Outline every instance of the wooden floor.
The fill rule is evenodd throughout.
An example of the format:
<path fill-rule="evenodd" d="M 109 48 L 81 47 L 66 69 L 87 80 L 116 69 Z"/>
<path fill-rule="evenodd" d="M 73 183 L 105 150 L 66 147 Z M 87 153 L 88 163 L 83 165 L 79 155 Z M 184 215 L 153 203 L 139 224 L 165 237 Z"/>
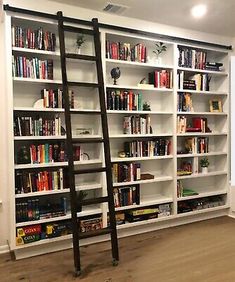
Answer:
<path fill-rule="evenodd" d="M 196 281 L 207 282 L 235 282 L 235 220 L 228 217 L 221 217 L 219 218 L 191 224 L 157 231 L 141 235 L 125 238 L 119 240 L 120 250 L 120 261 L 117 267 L 111 266 L 111 257 L 109 249 L 110 243 L 102 243 L 81 248 L 83 271 L 82 277 L 76 278 L 73 277 L 73 269 L 72 250 L 64 251 L 18 261 L 12 261 L 7 253 L 0 256 L 0 282 L 29 281 L 51 282 L 60 281 L 105 282 L 153 282 L 157 281 L 162 282 L 192 282 Z"/>

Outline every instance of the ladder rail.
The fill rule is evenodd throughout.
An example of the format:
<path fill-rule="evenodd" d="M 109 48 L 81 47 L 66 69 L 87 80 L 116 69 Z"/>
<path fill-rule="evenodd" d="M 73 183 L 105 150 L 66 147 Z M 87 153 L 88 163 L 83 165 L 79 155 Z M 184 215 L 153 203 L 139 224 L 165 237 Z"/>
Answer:
<path fill-rule="evenodd" d="M 79 237 L 79 232 L 78 228 L 80 220 L 77 217 L 77 203 L 76 199 L 75 180 L 73 172 L 74 170 L 73 149 L 70 145 L 72 142 L 72 130 L 71 125 L 70 106 L 68 89 L 67 76 L 66 68 L 65 45 L 65 39 L 63 25 L 64 27 L 63 19 L 63 15 L 62 11 L 57 13 L 58 18 L 59 36 L 60 46 L 61 64 L 61 68 L 63 87 L 63 94 L 65 114 L 66 136 L 66 147 L 68 159 L 68 175 L 70 190 L 71 214 L 72 219 L 73 235 L 73 246 L 79 246 L 74 248 L 73 247 L 74 260 L 74 264 L 76 271 L 81 271 L 80 262 Z"/>
<path fill-rule="evenodd" d="M 96 62 L 97 72 L 97 76 L 99 87 L 99 96 L 101 112 L 102 131 L 104 140 L 104 144 L 105 166 L 107 170 L 106 173 L 107 189 L 109 201 L 108 202 L 109 212 L 110 226 L 112 230 L 111 235 L 112 253 L 113 259 L 117 261 L 119 260 L 118 245 L 117 237 L 116 222 L 115 210 L 114 205 L 113 190 L 112 169 L 111 164 L 110 145 L 109 136 L 107 116 L 106 110 L 105 97 L 104 83 L 103 74 L 102 64 L 101 51 L 100 34 L 99 29 L 98 22 L 97 18 L 93 18 L 92 20 L 94 31 L 94 39 L 95 51 L 97 58 Z"/>

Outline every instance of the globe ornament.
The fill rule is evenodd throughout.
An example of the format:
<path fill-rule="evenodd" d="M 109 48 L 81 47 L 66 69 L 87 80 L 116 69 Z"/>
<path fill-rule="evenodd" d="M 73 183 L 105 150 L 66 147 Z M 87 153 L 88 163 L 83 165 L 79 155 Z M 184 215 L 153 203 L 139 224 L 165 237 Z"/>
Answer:
<path fill-rule="evenodd" d="M 111 73 L 112 80 L 113 78 L 114 80 L 114 81 L 113 85 L 117 85 L 117 80 L 120 76 L 121 75 L 121 71 L 120 71 L 119 67 L 115 67 L 117 68 L 113 68 L 110 73 Z"/>

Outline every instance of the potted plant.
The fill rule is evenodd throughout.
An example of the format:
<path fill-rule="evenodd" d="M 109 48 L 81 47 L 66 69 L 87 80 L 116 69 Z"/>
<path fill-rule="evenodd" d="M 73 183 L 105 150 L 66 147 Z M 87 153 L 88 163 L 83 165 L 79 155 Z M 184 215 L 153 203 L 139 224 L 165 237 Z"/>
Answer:
<path fill-rule="evenodd" d="M 156 60 L 158 64 L 161 64 L 161 59 L 160 54 L 161 54 L 167 50 L 167 46 L 162 42 L 158 42 L 160 43 L 155 43 L 155 48 L 157 49 L 152 52 L 156 54 Z"/>
<path fill-rule="evenodd" d="M 200 161 L 200 165 L 202 169 L 202 173 L 208 173 L 208 167 L 210 163 L 209 162 L 208 158 L 207 157 L 203 157 Z"/>
<path fill-rule="evenodd" d="M 85 43 L 85 39 L 84 34 L 79 34 L 77 35 L 76 44 L 78 54 L 82 53 L 81 52 L 81 46 Z"/>

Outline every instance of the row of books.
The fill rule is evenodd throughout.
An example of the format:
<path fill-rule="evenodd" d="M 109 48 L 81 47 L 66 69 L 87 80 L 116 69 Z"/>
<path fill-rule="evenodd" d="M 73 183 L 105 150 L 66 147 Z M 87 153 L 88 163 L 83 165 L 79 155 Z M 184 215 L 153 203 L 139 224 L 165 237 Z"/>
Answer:
<path fill-rule="evenodd" d="M 43 144 L 32 144 L 28 146 L 22 146 L 18 149 L 16 161 L 17 164 L 40 164 L 45 163 L 62 162 L 67 161 L 67 157 L 65 151 L 65 146 L 63 142 L 59 144 L 51 144 L 47 143 Z"/>
<path fill-rule="evenodd" d="M 157 138 L 157 139 L 149 141 L 138 141 L 124 142 L 124 148 L 125 156 L 128 157 L 147 157 L 160 156 L 169 155 L 171 151 L 171 141 L 167 139 L 161 138 Z"/>
<path fill-rule="evenodd" d="M 140 201 L 140 196 L 139 185 L 135 185 L 137 186 L 124 187 L 118 188 L 114 188 L 113 193 L 114 199 L 114 203 L 115 207 L 121 207 L 131 205 L 138 205 Z"/>
<path fill-rule="evenodd" d="M 139 163 L 115 163 L 114 165 L 113 163 L 112 170 L 113 182 L 125 182 L 136 181 L 141 179 L 141 164 Z"/>
<path fill-rule="evenodd" d="M 55 51 L 56 43 L 56 38 L 55 34 L 49 31 L 44 31 L 42 27 L 36 30 L 32 30 L 31 28 L 24 28 L 19 26 L 15 26 L 13 25 L 11 29 L 12 37 L 12 46 L 15 47 L 26 48 L 43 50 L 48 51 Z"/>
<path fill-rule="evenodd" d="M 15 193 L 18 194 L 30 193 L 34 192 L 49 191 L 56 190 L 60 190 L 64 189 L 64 177 L 63 170 L 61 167 L 60 169 L 53 171 L 28 172 L 26 171 L 17 171 L 15 175 Z"/>
<path fill-rule="evenodd" d="M 211 132 L 207 125 L 207 118 L 198 117 L 194 117 L 190 119 L 185 116 L 177 116 L 177 133 L 179 134 L 187 132 L 203 132 L 201 133 Z"/>
<path fill-rule="evenodd" d="M 112 42 L 107 40 L 106 43 L 106 58 L 108 59 L 112 59 L 129 61 L 140 62 L 145 63 L 147 55 L 146 54 L 146 48 L 145 44 L 139 43 L 133 46 L 129 43 L 116 42 Z"/>
<path fill-rule="evenodd" d="M 206 68 L 206 64 L 207 52 L 190 48 L 184 47 L 179 47 L 178 50 L 179 51 L 178 62 L 179 67 L 184 67 L 196 69 L 204 69 Z"/>
<path fill-rule="evenodd" d="M 65 197 L 61 197 L 60 199 L 52 203 L 48 202 L 44 203 L 43 201 L 41 204 L 39 199 L 40 198 L 17 201 L 16 204 L 16 223 L 21 222 L 37 220 L 62 216 L 66 215 L 67 211 L 67 198 Z"/>
<path fill-rule="evenodd" d="M 48 108 L 62 108 L 64 107 L 63 92 L 61 89 L 55 89 L 57 90 L 43 88 L 41 91 L 41 97 L 43 100 L 43 107 Z M 68 91 L 70 106 L 71 109 L 75 108 L 74 107 L 74 91 L 70 89 Z"/>
<path fill-rule="evenodd" d="M 164 70 L 165 69 L 161 70 L 155 70 L 155 71 L 148 74 L 149 84 L 151 84 L 155 86 L 153 87 L 160 88 L 172 88 L 173 86 L 173 72 L 168 70 Z"/>
<path fill-rule="evenodd" d="M 178 202 L 178 213 L 183 213 L 200 210 L 204 209 L 217 207 L 225 205 L 225 200 L 223 196 L 210 196 L 212 197 L 207 197 L 191 200 L 186 201 L 182 201 Z"/>
<path fill-rule="evenodd" d="M 150 115 L 145 115 L 141 116 L 137 115 L 132 115 L 134 116 L 128 116 L 124 117 L 123 122 L 123 133 L 126 134 L 151 134 L 152 132 L 152 128 L 150 122 Z"/>
<path fill-rule="evenodd" d="M 109 90 L 111 89 L 107 90 L 107 109 L 110 110 L 126 110 L 130 111 L 135 110 L 139 111 L 143 110 L 143 108 L 142 93 L 135 93 L 131 90 Z"/>
<path fill-rule="evenodd" d="M 49 59 L 45 60 L 42 60 L 38 58 L 27 58 L 23 56 L 13 56 L 12 59 L 12 65 L 13 77 L 29 78 L 36 79 L 44 79 L 53 80 L 53 60 Z"/>
<path fill-rule="evenodd" d="M 209 153 L 209 137 L 188 137 L 190 138 L 186 138 L 185 142 L 185 146 L 186 152 L 191 154 L 202 153 Z"/>
<path fill-rule="evenodd" d="M 196 74 L 187 78 L 186 79 L 184 71 L 180 71 L 179 73 L 178 71 L 178 85 L 179 89 L 191 90 L 202 91 L 209 91 L 210 87 L 211 76 L 208 75 L 210 74 Z"/>
<path fill-rule="evenodd" d="M 191 93 L 183 92 L 179 92 L 177 96 L 177 111 L 180 112 L 192 112 L 194 111 L 192 97 Z"/>
<path fill-rule="evenodd" d="M 27 116 L 23 117 L 15 116 L 14 121 L 14 135 L 17 136 L 61 136 L 61 118 L 58 116 L 52 118 L 42 117 L 35 117 Z"/>

